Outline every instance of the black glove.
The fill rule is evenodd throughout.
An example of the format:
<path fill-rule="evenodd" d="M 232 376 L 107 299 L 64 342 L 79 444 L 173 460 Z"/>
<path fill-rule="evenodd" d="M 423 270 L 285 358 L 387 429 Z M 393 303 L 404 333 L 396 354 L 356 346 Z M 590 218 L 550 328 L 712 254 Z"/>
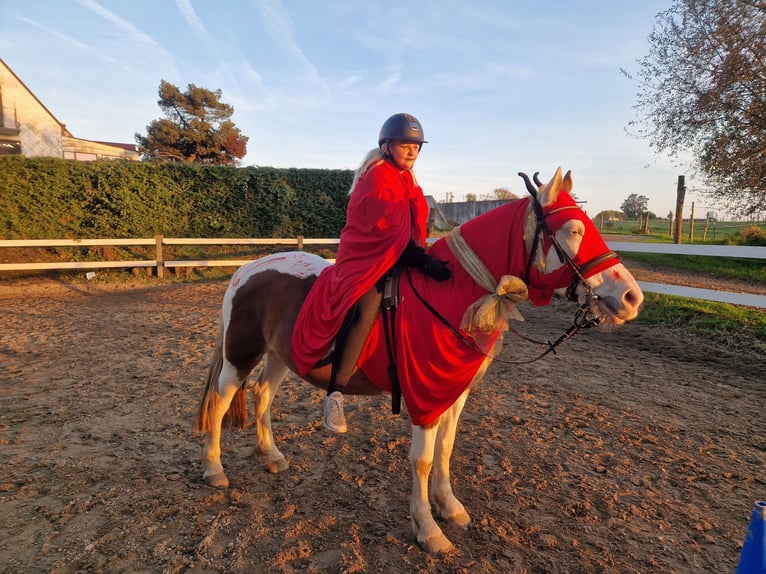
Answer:
<path fill-rule="evenodd" d="M 438 281 L 443 281 L 451 277 L 451 271 L 447 266 L 447 262 L 435 259 L 426 254 L 425 249 L 417 245 L 411 238 L 408 244 L 397 262 L 412 267 L 416 267 L 422 270 L 424 274 Z"/>
<path fill-rule="evenodd" d="M 449 279 L 452 275 L 451 271 L 448 267 L 446 261 L 436 259 L 426 256 L 430 258 L 421 268 L 426 275 L 438 281 L 443 281 Z"/>

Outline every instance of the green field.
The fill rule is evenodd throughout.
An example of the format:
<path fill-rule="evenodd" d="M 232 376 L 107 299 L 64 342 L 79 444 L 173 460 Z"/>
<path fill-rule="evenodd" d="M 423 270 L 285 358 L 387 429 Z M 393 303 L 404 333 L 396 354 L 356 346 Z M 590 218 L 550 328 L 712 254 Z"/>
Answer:
<path fill-rule="evenodd" d="M 738 234 L 751 227 L 758 227 L 766 236 L 766 221 L 740 222 L 710 221 L 702 220 L 694 220 L 693 229 L 693 236 L 691 235 L 692 227 L 689 220 L 685 220 L 682 226 L 681 243 L 700 243 L 725 244 Z M 649 224 L 648 234 L 643 233 L 641 223 L 635 219 L 628 219 L 620 221 L 602 221 L 598 218 L 593 221 L 603 234 L 611 234 L 632 236 L 659 243 L 672 243 L 672 232 L 668 219 L 650 219 Z"/>

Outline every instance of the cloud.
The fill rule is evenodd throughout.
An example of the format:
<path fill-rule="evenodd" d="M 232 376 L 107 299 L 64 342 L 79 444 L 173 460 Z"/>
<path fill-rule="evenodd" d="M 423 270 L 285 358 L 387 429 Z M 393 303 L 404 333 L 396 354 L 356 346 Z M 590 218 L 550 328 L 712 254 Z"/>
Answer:
<path fill-rule="evenodd" d="M 397 68 L 389 71 L 387 75 L 376 87 L 376 91 L 384 94 L 388 94 L 392 92 L 397 86 L 400 82 L 401 78 L 401 69 Z"/>
<path fill-rule="evenodd" d="M 128 72 L 134 73 L 135 70 L 124 62 L 110 57 L 97 48 L 93 47 L 55 29 L 20 15 L 18 18 L 22 21 L 62 40 L 67 43 L 104 61 L 108 63 L 116 66 Z"/>
<path fill-rule="evenodd" d="M 125 34 L 129 37 L 133 45 L 137 46 L 148 52 L 154 61 L 164 61 L 169 65 L 173 65 L 174 59 L 172 55 L 160 44 L 147 34 L 138 29 L 134 25 L 101 6 L 96 0 L 77 0 L 78 3 L 106 21 Z"/>
<path fill-rule="evenodd" d="M 303 67 L 304 71 L 303 78 L 308 81 L 316 84 L 325 95 L 329 97 L 330 91 L 329 86 L 321 77 L 316 68 L 310 60 L 304 53 L 296 39 L 292 20 L 289 13 L 280 0 L 254 0 L 254 4 L 266 24 L 268 33 L 277 46 Z"/>
<path fill-rule="evenodd" d="M 190 0 L 175 0 L 176 6 L 192 30 L 203 39 L 210 42 L 212 39 L 201 20 L 195 11 Z"/>

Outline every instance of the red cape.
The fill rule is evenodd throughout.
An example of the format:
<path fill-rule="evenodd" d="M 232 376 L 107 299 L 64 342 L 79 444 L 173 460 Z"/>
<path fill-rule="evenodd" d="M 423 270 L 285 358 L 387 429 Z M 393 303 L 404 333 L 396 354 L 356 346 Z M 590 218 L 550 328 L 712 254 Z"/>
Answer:
<path fill-rule="evenodd" d="M 416 184 L 410 172 L 400 170 L 386 160 L 373 165 L 360 177 L 351 194 L 347 211 L 347 223 L 342 231 L 335 264 L 326 268 L 317 279 L 299 313 L 292 338 L 292 358 L 300 375 L 304 375 L 320 361 L 329 351 L 345 316 L 354 303 L 365 293 L 395 264 L 411 238 L 420 246 L 425 242 L 428 207 L 421 188 Z"/>

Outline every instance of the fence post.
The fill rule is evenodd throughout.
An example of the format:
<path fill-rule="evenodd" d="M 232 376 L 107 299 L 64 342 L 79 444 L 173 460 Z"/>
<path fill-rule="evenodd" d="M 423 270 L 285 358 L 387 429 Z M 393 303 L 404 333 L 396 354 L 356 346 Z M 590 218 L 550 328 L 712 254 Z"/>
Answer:
<path fill-rule="evenodd" d="M 691 209 L 690 225 L 689 236 L 689 242 L 692 243 L 694 242 L 694 218 L 695 202 L 692 202 Z"/>
<path fill-rule="evenodd" d="M 297 238 L 297 249 L 299 250 L 303 250 L 304 240 L 304 236 L 302 235 L 298 235 Z"/>
<path fill-rule="evenodd" d="M 677 184 L 677 196 L 676 200 L 675 225 L 673 236 L 673 240 L 674 244 L 680 244 L 682 238 L 683 208 L 686 190 L 685 181 L 685 176 L 679 174 Z"/>
<path fill-rule="evenodd" d="M 164 264 L 163 245 L 163 235 L 155 235 L 156 254 L 155 254 L 157 278 L 162 280 L 164 277 L 164 272 L 165 268 Z"/>

